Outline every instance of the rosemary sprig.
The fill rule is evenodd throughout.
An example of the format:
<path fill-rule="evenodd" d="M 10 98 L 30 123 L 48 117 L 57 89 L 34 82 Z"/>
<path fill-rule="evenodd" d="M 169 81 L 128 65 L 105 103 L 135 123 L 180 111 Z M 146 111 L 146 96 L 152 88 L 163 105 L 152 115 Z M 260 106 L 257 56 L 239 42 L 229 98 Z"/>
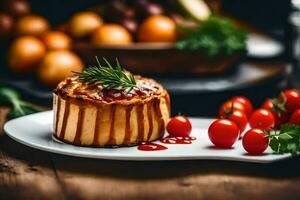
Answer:
<path fill-rule="evenodd" d="M 79 76 L 79 80 L 84 83 L 97 84 L 103 84 L 106 89 L 114 89 L 123 90 L 127 92 L 129 92 L 133 89 L 137 87 L 136 81 L 133 75 L 123 70 L 117 58 L 116 61 L 116 66 L 112 66 L 104 57 L 103 59 L 107 66 L 102 66 L 96 55 L 96 57 L 97 65 L 88 67 L 87 69 L 80 73 L 76 72 L 74 73 Z"/>

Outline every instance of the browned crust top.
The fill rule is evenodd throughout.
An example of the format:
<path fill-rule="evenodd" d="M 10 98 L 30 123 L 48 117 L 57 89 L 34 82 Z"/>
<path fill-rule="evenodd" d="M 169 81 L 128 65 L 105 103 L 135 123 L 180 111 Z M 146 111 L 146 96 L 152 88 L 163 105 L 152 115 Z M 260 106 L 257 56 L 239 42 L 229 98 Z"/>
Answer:
<path fill-rule="evenodd" d="M 136 94 L 130 98 L 122 99 L 110 99 L 104 98 L 100 95 L 103 93 L 103 85 L 94 85 L 80 82 L 77 76 L 73 76 L 67 78 L 61 82 L 53 92 L 60 97 L 66 100 L 72 101 L 72 103 L 79 104 L 90 103 L 96 105 L 107 105 L 116 104 L 120 105 L 141 104 L 145 103 L 157 98 L 168 97 L 169 95 L 167 91 L 163 88 L 164 87 L 152 79 L 146 78 L 139 76 L 135 76 L 137 83 L 141 83 L 141 89 L 143 89 L 143 84 L 150 85 L 152 89 L 147 90 L 146 94 Z"/>

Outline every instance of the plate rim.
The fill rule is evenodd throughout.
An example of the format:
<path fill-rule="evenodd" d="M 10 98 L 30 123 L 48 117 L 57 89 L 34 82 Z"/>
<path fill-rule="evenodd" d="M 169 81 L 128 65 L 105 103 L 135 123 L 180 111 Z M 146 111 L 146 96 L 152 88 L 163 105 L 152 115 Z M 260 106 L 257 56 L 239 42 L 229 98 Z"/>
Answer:
<path fill-rule="evenodd" d="M 147 157 L 139 155 L 133 155 L 135 156 L 127 155 L 125 156 L 120 154 L 116 155 L 107 155 L 103 154 L 101 155 L 97 155 L 81 151 L 82 148 L 91 148 L 93 147 L 82 147 L 64 143 L 62 144 L 71 146 L 77 150 L 71 149 L 59 149 L 53 146 L 48 145 L 46 146 L 42 144 L 35 143 L 31 141 L 25 141 L 22 139 L 15 136 L 17 134 L 13 134 L 9 131 L 11 124 L 15 124 L 15 121 L 24 120 L 24 118 L 31 117 L 37 115 L 49 115 L 54 112 L 50 110 L 41 112 L 32 114 L 22 117 L 10 120 L 5 123 L 4 128 L 5 133 L 12 139 L 17 142 L 29 147 L 43 151 L 62 155 L 67 156 L 86 158 L 99 159 L 127 161 L 155 161 L 186 160 L 211 160 L 234 161 L 238 162 L 259 163 L 270 163 L 286 159 L 292 157 L 291 155 L 287 154 L 282 155 L 278 155 L 278 158 L 274 159 L 270 159 L 264 160 L 265 159 L 254 158 L 254 156 L 250 159 L 239 157 L 235 157 L 215 155 L 216 156 L 208 155 L 189 155 L 191 156 L 174 155 L 162 156 L 157 154 L 151 155 Z M 202 121 L 204 120 L 208 122 L 214 119 L 212 118 L 206 118 L 190 117 L 192 123 L 196 121 Z M 92 148 L 94 149 L 100 149 L 102 148 Z M 126 148 L 125 146 L 120 148 Z"/>

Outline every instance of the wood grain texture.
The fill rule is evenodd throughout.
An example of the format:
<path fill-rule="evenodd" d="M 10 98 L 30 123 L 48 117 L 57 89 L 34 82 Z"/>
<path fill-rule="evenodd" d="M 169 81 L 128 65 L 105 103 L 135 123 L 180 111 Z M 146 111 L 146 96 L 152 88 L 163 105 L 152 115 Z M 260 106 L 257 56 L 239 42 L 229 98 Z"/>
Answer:
<path fill-rule="evenodd" d="M 103 161 L 75 158 L 71 158 L 59 157 L 55 161 L 58 176 L 67 187 L 67 192 L 72 198 L 87 199 L 175 199 L 279 199 L 299 199 L 300 195 L 298 189 L 298 184 L 300 183 L 299 174 L 290 172 L 298 170 L 294 162 L 299 162 L 299 160 L 290 162 L 293 166 L 289 173 L 282 170 L 284 163 L 269 165 L 245 164 L 241 163 L 218 161 L 178 161 L 156 162 L 141 162 Z"/>
<path fill-rule="evenodd" d="M 17 143 L 4 135 L 0 140 L 0 199 L 31 199 L 55 200 L 66 199 L 78 200 L 85 199 L 89 200 L 144 199 L 191 199 L 225 199 L 262 200 L 271 199 L 276 200 L 286 199 L 293 200 L 300 199 L 300 192 L 299 188 L 300 180 L 300 158 L 296 158 L 271 164 L 257 164 L 221 161 L 181 161 L 147 162 L 120 161 L 98 160 L 70 157 L 42 152 Z"/>
<path fill-rule="evenodd" d="M 9 108 L 5 107 L 0 107 L 0 136 L 4 135 L 3 126 L 6 120 L 6 117 L 9 111 Z"/>
<path fill-rule="evenodd" d="M 6 136 L 1 138 L 0 143 L 1 148 L 0 153 L 0 199 L 50 199 L 56 200 L 65 199 L 59 182 L 53 169 L 53 167 L 50 154 L 45 153 L 33 150 L 16 143 Z"/>

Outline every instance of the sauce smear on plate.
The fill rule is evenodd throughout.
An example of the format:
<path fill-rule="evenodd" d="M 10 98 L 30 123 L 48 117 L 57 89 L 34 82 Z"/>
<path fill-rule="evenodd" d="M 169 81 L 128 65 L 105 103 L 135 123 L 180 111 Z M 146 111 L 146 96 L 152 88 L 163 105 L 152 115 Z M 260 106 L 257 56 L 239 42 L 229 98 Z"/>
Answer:
<path fill-rule="evenodd" d="M 191 144 L 192 142 L 193 141 L 197 139 L 194 137 L 186 136 L 184 137 L 167 137 L 160 140 L 162 143 L 169 144 Z"/>
<path fill-rule="evenodd" d="M 146 143 L 142 143 L 142 144 L 138 146 L 138 150 L 145 151 L 157 151 L 169 149 L 165 146 L 153 143 L 148 142 Z"/>
<path fill-rule="evenodd" d="M 196 140 L 196 137 L 193 137 L 187 136 L 185 137 L 167 137 L 160 140 L 160 142 L 167 144 L 191 144 L 192 142 L 192 141 Z M 159 144 L 148 142 L 146 143 L 142 143 L 142 144 L 138 146 L 138 150 L 145 151 L 157 151 L 169 149 L 167 147 Z"/>

